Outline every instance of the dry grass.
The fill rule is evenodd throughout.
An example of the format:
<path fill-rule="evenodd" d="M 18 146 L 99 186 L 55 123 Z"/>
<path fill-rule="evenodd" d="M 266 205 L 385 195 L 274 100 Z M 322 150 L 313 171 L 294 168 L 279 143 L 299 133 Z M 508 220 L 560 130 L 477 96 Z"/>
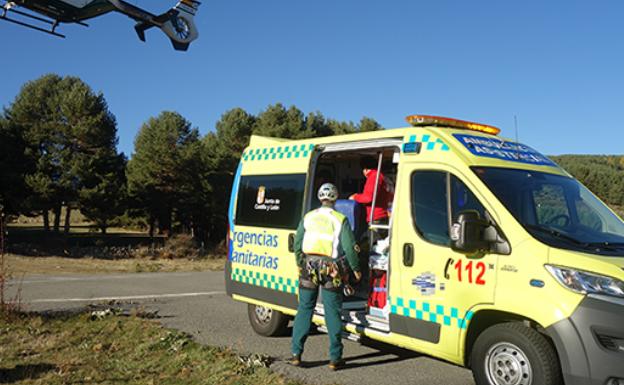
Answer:
<path fill-rule="evenodd" d="M 225 263 L 225 258 L 207 258 L 191 260 L 187 259 L 161 259 L 157 260 L 141 259 L 121 259 L 111 260 L 88 258 L 68 258 L 55 256 L 49 257 L 31 257 L 9 254 L 5 257 L 13 276 L 40 274 L 94 274 L 140 272 L 162 272 L 185 271 L 207 271 L 222 270 Z"/>
<path fill-rule="evenodd" d="M 69 233 L 72 234 L 99 234 L 101 230 L 91 224 L 71 225 Z M 131 234 L 146 235 L 148 231 L 140 231 L 135 229 L 131 229 L 120 227 L 107 227 L 107 233 L 127 234 Z M 43 230 L 43 225 L 38 223 L 33 224 L 28 222 L 12 222 L 10 225 L 11 228 L 18 229 L 39 229 Z M 61 233 L 63 230 L 63 226 L 61 226 Z"/>
<path fill-rule="evenodd" d="M 259 360 L 250 360 L 223 349 L 201 346 L 183 333 L 165 329 L 156 322 L 132 316 L 120 316 L 110 315 L 95 319 L 89 314 L 49 318 L 33 315 L 10 321 L 0 320 L 0 381 L 15 384 L 127 383 L 138 384 L 207 384 L 274 385 L 298 384 L 268 370 L 266 364 L 271 358 L 263 357 Z"/>
<path fill-rule="evenodd" d="M 36 225 L 43 226 L 43 216 L 39 215 L 39 216 L 32 217 L 20 215 L 11 222 L 21 225 Z M 72 209 L 70 221 L 70 225 L 82 225 L 91 224 L 82 214 L 79 209 Z M 61 207 L 61 227 L 64 223 L 64 220 L 66 211 L 66 207 Z M 50 223 L 52 224 L 54 220 L 54 215 L 50 211 L 49 216 Z"/>
<path fill-rule="evenodd" d="M 9 266 L 9 255 L 5 253 L 0 245 L 0 319 L 5 320 L 11 319 L 17 313 L 21 312 L 21 292 L 22 288 L 20 283 L 17 284 L 16 291 L 11 295 L 8 294 L 9 282 L 14 276 L 12 271 Z M 2 229 L 0 225 L 0 231 Z"/>

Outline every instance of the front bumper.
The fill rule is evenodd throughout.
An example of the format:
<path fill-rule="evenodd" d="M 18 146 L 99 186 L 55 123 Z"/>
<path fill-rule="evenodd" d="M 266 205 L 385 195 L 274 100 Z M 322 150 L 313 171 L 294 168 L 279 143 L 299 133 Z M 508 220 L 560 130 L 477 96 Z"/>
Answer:
<path fill-rule="evenodd" d="M 553 325 L 546 329 L 547 334 L 551 337 L 555 344 L 559 356 L 566 385 L 608 385 L 610 379 L 620 379 L 624 385 L 624 300 L 611 297 L 590 295 L 583 300 L 572 316 Z"/>

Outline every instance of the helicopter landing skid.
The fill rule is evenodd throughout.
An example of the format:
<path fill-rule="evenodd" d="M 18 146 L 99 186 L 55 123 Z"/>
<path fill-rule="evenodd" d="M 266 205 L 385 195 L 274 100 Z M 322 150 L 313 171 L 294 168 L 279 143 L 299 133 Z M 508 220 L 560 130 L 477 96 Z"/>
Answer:
<path fill-rule="evenodd" d="M 22 11 L 14 8 L 18 5 L 11 2 L 5 2 L 0 8 L 0 19 L 32 29 L 65 39 L 65 35 L 56 32 L 56 28 L 59 24 L 58 20 L 53 20 L 45 18 Z M 45 28 L 41 26 L 29 23 L 26 21 L 10 17 L 11 14 L 15 14 L 27 19 L 34 20 L 49 25 L 49 28 Z"/>

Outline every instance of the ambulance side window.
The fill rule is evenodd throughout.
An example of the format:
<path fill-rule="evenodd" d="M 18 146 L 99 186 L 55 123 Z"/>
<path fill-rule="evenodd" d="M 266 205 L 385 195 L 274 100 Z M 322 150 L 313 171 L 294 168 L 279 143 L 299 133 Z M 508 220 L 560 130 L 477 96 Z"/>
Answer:
<path fill-rule="evenodd" d="M 450 246 L 449 229 L 447 195 L 447 173 L 435 171 L 417 171 L 412 174 L 411 181 L 412 209 L 412 216 L 417 231 L 424 239 L 432 243 L 445 246 Z"/>
<path fill-rule="evenodd" d="M 481 218 L 485 218 L 485 208 L 465 184 L 458 178 L 445 172 L 433 171 L 417 171 L 412 174 L 411 188 L 412 198 L 412 215 L 416 229 L 424 239 L 432 243 L 444 246 L 450 246 L 449 227 L 449 216 L 454 224 L 460 212 L 472 210 L 476 211 L 480 214 Z M 450 190 L 450 202 L 447 194 Z"/>
<path fill-rule="evenodd" d="M 452 223 L 456 222 L 459 215 L 462 211 L 467 211 L 471 210 L 476 211 L 480 214 L 481 218 L 485 218 L 485 209 L 484 207 L 466 185 L 459 179 L 453 175 L 451 177 L 451 199 Z"/>
<path fill-rule="evenodd" d="M 288 174 L 286 175 L 263 175 L 243 176 L 240 181 L 235 222 L 238 225 L 273 228 L 296 229 L 301 218 L 306 178 L 306 174 Z"/>

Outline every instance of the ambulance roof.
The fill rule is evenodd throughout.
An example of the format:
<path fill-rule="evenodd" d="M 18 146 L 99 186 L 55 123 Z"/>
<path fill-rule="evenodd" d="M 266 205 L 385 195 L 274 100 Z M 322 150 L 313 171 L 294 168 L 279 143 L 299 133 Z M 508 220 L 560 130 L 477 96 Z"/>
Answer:
<path fill-rule="evenodd" d="M 402 152 L 408 156 L 417 155 L 425 161 L 461 162 L 467 166 L 481 166 L 528 169 L 564 175 L 569 175 L 549 158 L 528 146 L 496 135 L 500 130 L 495 127 L 453 119 L 435 117 L 420 115 L 414 115 L 407 118 L 415 126 L 324 137 L 319 137 L 297 140 L 265 137 L 253 135 L 246 153 L 255 149 L 275 148 L 279 151 L 283 147 L 296 147 L 309 151 L 319 145 L 327 144 L 372 141 L 384 139 L 397 139 L 402 141 Z M 421 117 L 426 118 L 414 122 Z"/>

